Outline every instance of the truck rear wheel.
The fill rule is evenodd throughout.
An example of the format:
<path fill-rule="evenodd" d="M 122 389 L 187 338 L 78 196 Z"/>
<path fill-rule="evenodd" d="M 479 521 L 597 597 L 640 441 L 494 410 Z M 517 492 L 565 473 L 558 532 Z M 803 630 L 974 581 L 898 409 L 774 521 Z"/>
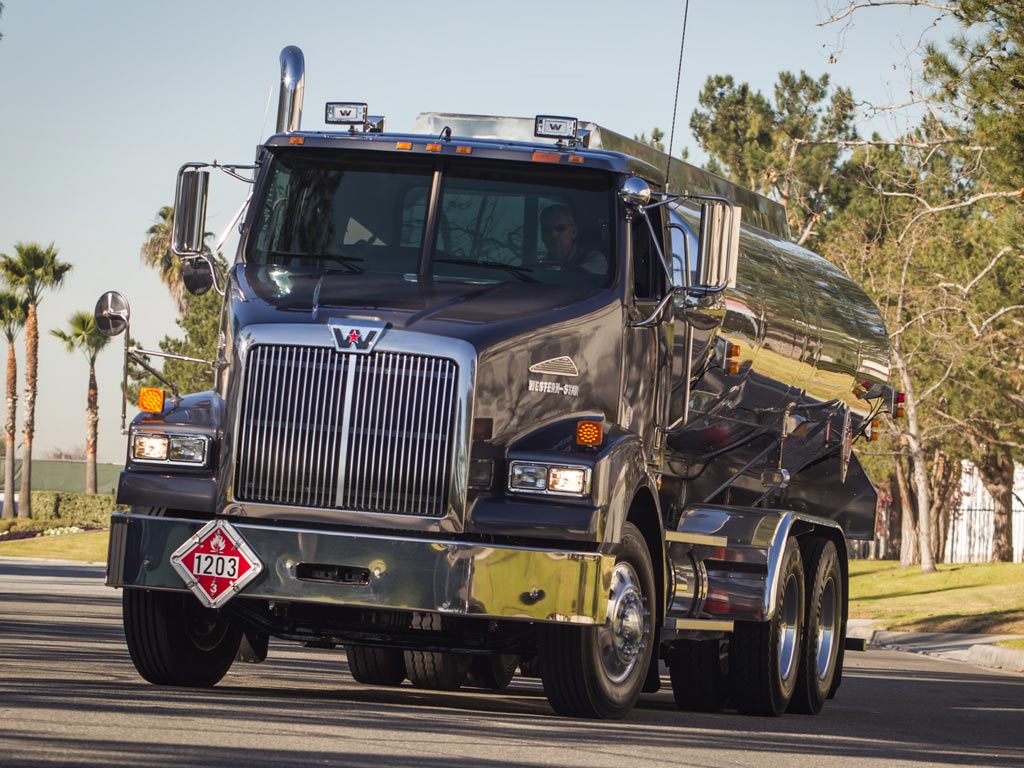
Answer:
<path fill-rule="evenodd" d="M 406 679 L 406 669 L 403 653 L 401 649 L 358 645 L 346 645 L 346 652 L 350 673 L 357 682 L 368 685 L 398 686 Z"/>
<path fill-rule="evenodd" d="M 469 656 L 450 652 L 424 651 L 404 651 L 404 659 L 407 673 L 410 680 L 415 687 L 433 690 L 457 690 L 465 681 L 469 668 L 470 660 Z"/>
<path fill-rule="evenodd" d="M 806 553 L 805 561 L 807 566 L 806 592 L 808 596 L 806 616 L 806 637 L 794 696 L 790 706 L 790 711 L 808 714 L 819 714 L 830 694 L 840 657 L 840 650 L 844 641 L 842 630 L 843 581 L 835 544 L 829 539 L 814 540 Z"/>
<path fill-rule="evenodd" d="M 473 657 L 469 669 L 468 684 L 477 687 L 498 691 L 502 691 L 507 689 L 513 678 L 520 659 L 519 655 L 501 654 L 488 654 Z"/>
<path fill-rule="evenodd" d="M 729 698 L 728 657 L 728 643 L 721 639 L 687 640 L 678 642 L 671 651 L 668 660 L 674 698 L 679 708 L 688 711 L 717 712 L 725 708 Z"/>
<path fill-rule="evenodd" d="M 122 594 L 124 631 L 130 656 L 139 674 L 152 684 L 192 687 L 210 687 L 220 681 L 231 667 L 240 645 L 242 634 L 239 626 L 214 610 L 204 608 L 192 594 L 125 589 Z"/>
<path fill-rule="evenodd" d="M 654 645 L 651 600 L 654 590 L 653 568 L 645 540 L 639 530 L 629 522 L 623 527 L 622 542 L 612 576 L 607 621 L 601 626 L 586 627 L 547 625 L 542 626 L 538 659 L 543 686 L 550 704 L 557 713 L 568 716 L 611 719 L 623 717 L 632 709 L 644 685 Z"/>
<path fill-rule="evenodd" d="M 805 582 L 803 565 L 799 547 L 795 539 L 789 538 L 782 557 L 776 596 L 776 610 L 771 619 L 765 622 L 737 622 L 731 639 L 729 661 L 733 700 L 738 711 L 744 714 L 778 716 L 784 712 L 793 697 L 799 672 L 805 610 Z"/>
<path fill-rule="evenodd" d="M 405 650 L 404 655 L 405 668 L 409 679 L 415 687 L 433 690 L 457 690 L 465 681 L 469 670 L 470 660 L 469 655 L 438 651 Z M 412 615 L 411 628 L 434 631 L 451 630 L 450 623 L 445 616 L 429 613 L 419 613 Z"/>

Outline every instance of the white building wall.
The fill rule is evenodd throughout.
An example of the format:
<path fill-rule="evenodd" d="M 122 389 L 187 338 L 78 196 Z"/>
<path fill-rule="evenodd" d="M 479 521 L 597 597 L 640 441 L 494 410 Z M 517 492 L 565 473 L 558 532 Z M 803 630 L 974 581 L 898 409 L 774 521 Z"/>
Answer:
<path fill-rule="evenodd" d="M 945 562 L 952 563 L 989 562 L 992 551 L 993 523 L 993 499 L 984 487 L 978 472 L 971 462 L 964 461 L 961 482 L 961 503 L 959 508 L 953 511 L 947 535 Z M 1019 464 L 1015 467 L 1013 509 L 1013 544 L 1014 562 L 1021 562 L 1024 557 L 1024 488 L 1024 465 Z"/>

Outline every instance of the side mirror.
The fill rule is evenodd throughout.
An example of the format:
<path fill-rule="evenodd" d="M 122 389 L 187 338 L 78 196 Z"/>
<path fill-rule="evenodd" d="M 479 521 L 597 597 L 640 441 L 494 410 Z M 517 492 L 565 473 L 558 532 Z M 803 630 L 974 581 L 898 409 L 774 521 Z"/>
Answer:
<path fill-rule="evenodd" d="M 101 296 L 95 307 L 94 318 L 97 328 L 101 334 L 108 338 L 118 336 L 127 329 L 130 315 L 130 309 L 127 301 L 120 292 L 110 291 Z"/>
<path fill-rule="evenodd" d="M 739 246 L 740 225 L 741 221 L 740 208 L 727 199 L 700 198 L 700 222 L 698 240 L 697 267 L 697 287 L 712 291 L 720 291 L 735 285 Z"/>
<path fill-rule="evenodd" d="M 185 289 L 192 295 L 201 296 L 208 292 L 215 282 L 211 266 L 208 260 L 204 258 L 192 258 L 185 261 L 182 266 L 181 275 Z"/>
<path fill-rule="evenodd" d="M 648 184 L 643 179 L 633 176 L 624 180 L 618 192 L 619 199 L 629 208 L 641 208 L 649 203 L 651 199 L 651 190 Z"/>
<path fill-rule="evenodd" d="M 179 170 L 175 200 L 172 245 L 172 251 L 179 256 L 200 256 L 204 254 L 203 245 L 209 176 L 209 172 L 186 165 Z"/>

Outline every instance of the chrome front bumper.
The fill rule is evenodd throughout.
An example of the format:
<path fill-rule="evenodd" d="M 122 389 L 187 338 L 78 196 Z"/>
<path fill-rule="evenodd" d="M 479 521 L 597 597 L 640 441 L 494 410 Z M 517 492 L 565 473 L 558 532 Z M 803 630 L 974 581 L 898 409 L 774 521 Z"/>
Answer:
<path fill-rule="evenodd" d="M 351 607 L 434 612 L 483 618 L 597 624 L 605 622 L 614 556 L 558 550 L 494 546 L 440 540 L 403 538 L 255 525 L 231 521 L 233 525 L 264 564 L 264 572 L 241 591 L 240 596 L 284 602 L 313 603 Z M 107 586 L 187 591 L 187 586 L 169 562 L 171 554 L 203 525 L 205 521 L 127 514 L 112 515 L 107 572 Z"/>

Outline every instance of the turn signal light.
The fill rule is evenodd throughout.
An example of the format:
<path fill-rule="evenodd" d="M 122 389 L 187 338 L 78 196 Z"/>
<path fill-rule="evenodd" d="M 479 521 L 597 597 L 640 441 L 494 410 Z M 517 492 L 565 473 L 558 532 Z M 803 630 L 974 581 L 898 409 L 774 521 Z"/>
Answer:
<path fill-rule="evenodd" d="M 728 374 L 733 375 L 738 374 L 740 366 L 739 361 L 735 360 L 728 360 L 727 363 L 727 370 Z"/>
<path fill-rule="evenodd" d="M 577 423 L 576 437 L 576 441 L 579 445 L 592 447 L 600 445 L 603 439 L 603 434 L 602 423 L 597 421 L 581 421 Z"/>
<path fill-rule="evenodd" d="M 158 388 L 141 388 L 139 396 L 138 407 L 140 411 L 151 413 L 161 413 L 164 407 L 165 394 L 163 390 Z"/>
<path fill-rule="evenodd" d="M 879 419 L 878 418 L 872 420 L 870 436 L 870 440 L 873 442 L 879 440 Z"/>

